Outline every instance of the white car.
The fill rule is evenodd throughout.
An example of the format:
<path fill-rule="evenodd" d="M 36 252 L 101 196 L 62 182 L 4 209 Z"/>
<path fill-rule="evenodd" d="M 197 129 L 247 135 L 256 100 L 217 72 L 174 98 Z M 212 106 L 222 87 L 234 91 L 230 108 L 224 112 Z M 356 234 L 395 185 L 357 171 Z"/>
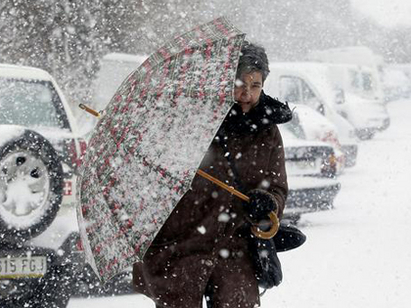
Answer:
<path fill-rule="evenodd" d="M 343 87 L 347 82 L 356 66 L 352 65 L 346 65 L 330 64 L 311 62 L 281 62 L 269 64 L 271 72 L 266 81 L 264 87 L 270 95 L 277 97 L 281 100 L 297 104 L 304 104 L 309 106 L 323 115 L 336 125 L 347 136 L 352 136 L 351 129 L 361 139 L 367 139 L 372 138 L 377 131 L 388 127 L 390 120 L 385 106 L 378 101 L 363 97 Z M 347 140 L 350 144 L 354 139 L 350 137 L 351 140 Z M 339 124 L 343 122 L 350 122 L 342 125 Z M 340 142 L 345 143 L 344 138 Z M 349 128 L 351 125 L 353 129 Z"/>
<path fill-rule="evenodd" d="M 326 143 L 319 141 L 306 140 L 298 139 L 289 129 L 286 125 L 279 125 L 284 144 L 286 168 L 289 187 L 289 192 L 284 213 L 284 219 L 289 220 L 295 223 L 303 213 L 329 209 L 333 208 L 333 202 L 341 187 L 339 181 L 335 178 L 336 174 L 336 162 L 333 147 Z"/>
<path fill-rule="evenodd" d="M 334 149 L 334 153 L 336 160 L 336 175 L 341 174 L 345 168 L 346 164 L 346 155 L 343 150 L 339 137 L 337 127 L 326 118 L 308 106 L 299 104 L 300 105 L 288 104 L 293 111 L 293 119 L 284 125 L 299 139 L 321 141 L 331 145 Z M 356 152 L 355 151 L 355 157 L 349 157 L 355 160 L 356 156 Z"/>
<path fill-rule="evenodd" d="M 350 167 L 355 166 L 358 147 L 357 145 L 358 141 L 357 134 L 363 128 L 355 127 L 349 121 L 336 111 L 340 105 L 347 104 L 344 93 L 341 89 L 335 87 L 329 80 L 327 65 L 320 63 L 292 62 L 286 63 L 271 63 L 270 68 L 271 72 L 266 81 L 264 87 L 267 93 L 284 101 L 298 105 L 307 105 L 325 117 L 336 126 L 342 150 L 346 157 L 346 167 Z M 369 117 L 368 112 L 362 112 L 358 116 L 364 118 L 364 121 L 368 121 Z"/>
<path fill-rule="evenodd" d="M 78 245 L 78 228 L 75 210 L 76 198 L 75 185 L 77 169 L 86 148 L 86 143 L 78 137 L 75 120 L 61 90 L 52 77 L 47 72 L 34 68 L 0 64 L 0 245 L 0 307 L 30 307 L 38 305 L 42 307 L 66 307 L 71 293 L 71 280 L 83 269 L 83 254 Z"/>

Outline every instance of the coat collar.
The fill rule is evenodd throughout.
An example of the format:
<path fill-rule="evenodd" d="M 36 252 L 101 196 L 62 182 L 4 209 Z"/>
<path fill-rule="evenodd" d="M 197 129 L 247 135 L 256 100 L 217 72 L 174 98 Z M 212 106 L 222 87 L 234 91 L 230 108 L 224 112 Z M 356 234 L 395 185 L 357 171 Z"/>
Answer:
<path fill-rule="evenodd" d="M 244 114 L 238 104 L 234 104 L 224 121 L 219 131 L 219 135 L 223 134 L 224 135 L 235 133 L 242 135 L 252 134 L 268 129 L 274 125 L 289 122 L 292 118 L 292 112 L 287 103 L 283 103 L 267 95 L 262 91 L 258 104 L 249 112 Z"/>

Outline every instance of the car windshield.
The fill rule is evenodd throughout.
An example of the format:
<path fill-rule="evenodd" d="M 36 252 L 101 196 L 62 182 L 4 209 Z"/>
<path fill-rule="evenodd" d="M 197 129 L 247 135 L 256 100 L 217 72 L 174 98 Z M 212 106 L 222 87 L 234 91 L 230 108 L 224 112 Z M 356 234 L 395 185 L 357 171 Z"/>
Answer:
<path fill-rule="evenodd" d="M 11 124 L 32 127 L 42 126 L 46 127 L 69 128 L 68 120 L 61 102 L 54 88 L 50 82 L 44 81 L 31 81 L 18 79 L 0 78 L 0 124 Z"/>
<path fill-rule="evenodd" d="M 290 136 L 290 133 L 294 138 L 301 139 L 306 139 L 306 136 L 302 126 L 301 123 L 298 113 L 294 112 L 293 115 L 292 120 L 282 125 L 285 129 L 280 132 L 287 131 L 284 133 L 288 135 L 286 136 Z"/>

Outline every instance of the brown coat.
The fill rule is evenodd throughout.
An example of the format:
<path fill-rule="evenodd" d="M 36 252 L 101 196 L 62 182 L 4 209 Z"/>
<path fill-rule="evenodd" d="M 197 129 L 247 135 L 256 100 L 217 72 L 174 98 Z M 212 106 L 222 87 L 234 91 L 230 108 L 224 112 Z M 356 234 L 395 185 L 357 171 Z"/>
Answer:
<path fill-rule="evenodd" d="M 245 222 L 242 201 L 209 181 L 197 175 L 194 179 L 191 190 L 187 192 L 175 208 L 146 254 L 143 263 L 134 264 L 133 279 L 136 290 L 152 298 L 158 306 L 200 308 L 207 287 L 214 286 L 214 302 L 235 304 L 235 307 L 252 307 L 259 302 L 258 289 L 247 247 L 247 243 L 239 231 Z M 281 136 L 277 127 L 274 123 L 266 129 L 254 134 L 239 135 L 228 139 L 225 151 L 218 141 L 214 140 L 202 162 L 200 168 L 213 176 L 230 185 L 235 186 L 233 175 L 224 152 L 228 151 L 235 162 L 244 192 L 257 188 L 262 188 L 269 192 L 276 198 L 281 218 L 288 189 L 284 161 L 284 152 Z"/>

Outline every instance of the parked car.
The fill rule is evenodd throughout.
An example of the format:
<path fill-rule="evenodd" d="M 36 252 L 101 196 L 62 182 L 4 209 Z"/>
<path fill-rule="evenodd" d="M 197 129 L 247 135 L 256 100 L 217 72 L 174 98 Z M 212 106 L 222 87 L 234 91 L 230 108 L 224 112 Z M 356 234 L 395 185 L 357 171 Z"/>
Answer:
<path fill-rule="evenodd" d="M 390 121 L 382 89 L 379 82 L 377 88 L 377 80 L 381 79 L 380 75 L 373 74 L 373 72 L 368 66 L 362 66 L 346 64 L 327 64 L 331 81 L 335 84 L 341 85 L 345 95 L 345 104 L 338 104 L 335 109 L 356 127 L 357 134 L 360 139 L 369 139 L 373 137 L 376 132 L 385 130 L 389 127 Z"/>
<path fill-rule="evenodd" d="M 291 109 L 293 110 L 293 117 L 291 121 L 285 124 L 285 125 L 298 139 L 320 141 L 327 143 L 333 147 L 336 160 L 336 175 L 342 173 L 345 168 L 346 162 L 346 156 L 342 149 L 336 126 L 323 116 L 311 108 L 305 105 L 299 105 L 289 104 Z"/>
<path fill-rule="evenodd" d="M 344 47 L 332 48 L 321 50 L 314 50 L 307 54 L 306 58 L 311 61 L 316 61 L 331 64 L 343 64 L 343 66 L 347 64 L 356 71 L 350 73 L 349 79 L 340 75 L 340 72 L 336 71 L 334 76 L 341 87 L 345 90 L 357 92 L 360 96 L 364 95 L 377 101 L 382 102 L 384 101 L 384 96 L 382 82 L 382 75 L 384 63 L 383 57 L 381 55 L 377 54 L 371 49 L 365 46 L 346 46 Z"/>
<path fill-rule="evenodd" d="M 285 126 L 280 125 L 280 128 L 284 143 L 286 167 L 289 187 L 289 192 L 284 213 L 284 219 L 288 220 L 293 223 L 297 222 L 302 214 L 321 210 L 332 209 L 334 200 L 340 190 L 341 186 L 339 182 L 336 178 L 336 162 L 333 147 L 323 142 L 303 140 L 299 139 Z"/>
<path fill-rule="evenodd" d="M 93 84 L 93 91 L 94 93 L 92 101 L 92 107 L 98 110 L 104 109 L 120 86 L 122 82 L 145 61 L 147 57 L 143 55 L 136 55 L 120 53 L 110 53 L 101 58 L 99 71 L 97 72 L 97 76 Z"/>
<path fill-rule="evenodd" d="M 270 68 L 271 72 L 266 81 L 266 88 L 271 91 L 271 94 L 289 102 L 306 104 L 324 115 L 337 125 L 338 123 L 334 120 L 337 116 L 342 117 L 354 127 L 356 135 L 361 139 L 369 139 L 373 137 L 377 131 L 385 129 L 389 126 L 390 120 L 386 107 L 381 100 L 377 100 L 370 96 L 370 91 L 362 90 L 360 84 L 353 76 L 363 76 L 357 71 L 358 67 L 354 65 L 344 64 L 330 64 L 311 62 L 290 62 L 286 63 L 271 63 Z M 352 83 L 356 86 L 345 86 Z"/>
<path fill-rule="evenodd" d="M 346 157 L 346 167 L 350 167 L 355 166 L 358 148 L 358 140 L 356 128 L 345 118 L 336 111 L 337 106 L 341 104 L 345 104 L 345 98 L 344 91 L 333 85 L 328 79 L 328 70 L 326 65 L 319 63 L 292 62 L 294 63 L 271 63 L 270 68 L 271 72 L 266 81 L 264 87 L 266 91 L 274 97 L 278 97 L 282 100 L 299 105 L 307 105 L 325 117 L 337 127 L 337 131 L 341 145 L 341 149 Z M 368 117 L 365 113 L 358 116 Z"/>
<path fill-rule="evenodd" d="M 100 67 L 92 84 L 92 92 L 93 94 L 91 100 L 88 105 L 93 109 L 97 111 L 103 111 L 125 79 L 134 71 L 146 60 L 147 56 L 119 53 L 108 53 L 100 59 Z M 99 119 L 85 112 L 79 114 L 79 121 L 85 124 L 82 125 L 80 133 L 84 136 L 89 135 Z"/>
<path fill-rule="evenodd" d="M 47 72 L 35 68 L 1 64 L 0 69 L 0 259 L 0 307 L 66 307 L 70 296 L 73 280 L 83 269 L 83 254 L 78 245 L 78 228 L 75 210 L 76 200 L 76 172 L 86 148 L 86 143 L 78 137 L 76 123 L 62 92 L 53 78 Z"/>

